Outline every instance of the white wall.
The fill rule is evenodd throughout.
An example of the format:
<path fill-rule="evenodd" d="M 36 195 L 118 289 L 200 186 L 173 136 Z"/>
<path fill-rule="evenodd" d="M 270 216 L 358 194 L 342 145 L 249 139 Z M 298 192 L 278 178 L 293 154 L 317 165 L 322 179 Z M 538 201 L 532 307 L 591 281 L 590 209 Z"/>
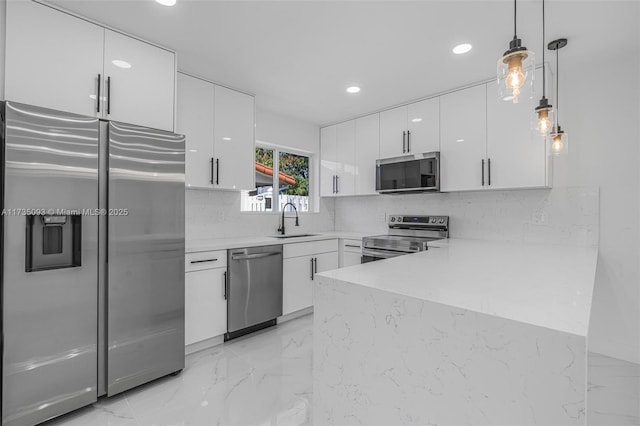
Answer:
<path fill-rule="evenodd" d="M 471 238 L 543 240 L 577 243 L 598 216 L 588 188 L 599 188 L 599 253 L 589 336 L 589 350 L 640 364 L 640 210 L 639 206 L 640 178 L 638 171 L 640 166 L 640 33 L 640 6 L 638 2 L 615 2 L 610 12 L 621 29 L 621 34 L 610 34 L 598 28 L 599 22 L 590 22 L 589 38 L 611 37 L 605 56 L 572 55 L 572 49 L 585 52 L 585 46 L 595 41 L 585 37 L 569 41 L 568 46 L 560 51 L 561 126 L 570 134 L 569 155 L 554 159 L 554 190 L 417 195 L 394 197 L 389 196 L 342 199 L 336 200 L 336 229 L 371 228 L 384 232 L 384 213 L 403 212 L 451 215 L 452 236 Z M 546 211 L 549 228 L 545 232 L 533 223 L 533 215 L 540 211 Z M 579 194 L 582 190 L 570 187 L 586 187 L 584 196 Z M 625 39 L 623 48 L 614 40 Z M 555 69 L 555 59 L 552 54 L 551 64 Z"/>
<path fill-rule="evenodd" d="M 5 53 L 6 31 L 6 0 L 0 0 L 0 100 L 4 100 L 4 90 L 5 58 Z"/>
<path fill-rule="evenodd" d="M 240 193 L 227 191 L 186 190 L 186 239 L 213 238 L 276 234 L 280 216 L 276 213 L 240 213 Z M 319 130 L 318 126 L 288 117 L 257 109 L 256 114 L 256 139 L 262 141 L 286 146 L 313 153 L 317 153 L 319 148 Z M 334 202 L 330 199 L 322 199 L 318 213 L 307 213 L 301 215 L 299 228 L 295 228 L 296 233 L 332 231 L 334 227 Z M 315 159 L 317 164 L 317 154 Z"/>

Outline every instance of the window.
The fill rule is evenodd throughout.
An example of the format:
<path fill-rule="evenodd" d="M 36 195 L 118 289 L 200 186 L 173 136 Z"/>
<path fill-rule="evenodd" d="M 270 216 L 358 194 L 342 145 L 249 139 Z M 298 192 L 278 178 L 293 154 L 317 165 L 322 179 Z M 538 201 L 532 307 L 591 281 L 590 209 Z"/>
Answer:
<path fill-rule="evenodd" d="M 306 212 L 311 211 L 309 191 L 310 185 L 310 156 L 295 152 L 289 148 L 266 146 L 256 146 L 255 153 L 255 171 L 256 191 L 243 191 L 241 199 L 241 211 L 270 212 L 282 211 L 282 207 L 288 203 L 294 204 L 298 212 Z"/>

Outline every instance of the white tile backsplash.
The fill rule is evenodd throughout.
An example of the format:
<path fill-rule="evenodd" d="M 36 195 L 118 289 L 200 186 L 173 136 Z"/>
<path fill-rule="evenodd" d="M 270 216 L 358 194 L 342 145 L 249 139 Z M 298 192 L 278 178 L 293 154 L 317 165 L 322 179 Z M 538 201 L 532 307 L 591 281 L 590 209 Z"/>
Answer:
<path fill-rule="evenodd" d="M 185 236 L 187 240 L 210 238 L 219 238 L 242 237 L 272 235 L 276 234 L 281 215 L 273 213 L 240 213 L 240 192 L 228 191 L 195 190 L 188 189 L 185 196 Z M 300 233 L 334 231 L 334 203 L 332 199 L 320 199 L 320 213 L 300 213 L 299 227 L 295 227 L 295 221 L 288 219 L 286 225 L 288 233 Z M 286 212 L 287 217 L 294 216 L 294 212 Z"/>
<path fill-rule="evenodd" d="M 599 236 L 599 188 L 587 187 L 560 187 L 551 189 L 444 193 L 430 193 L 403 195 L 391 195 L 339 198 L 335 202 L 335 231 L 374 232 L 387 233 L 386 214 L 450 215 L 450 237 L 499 241 L 515 241 L 556 243 L 576 245 L 597 245 Z"/>

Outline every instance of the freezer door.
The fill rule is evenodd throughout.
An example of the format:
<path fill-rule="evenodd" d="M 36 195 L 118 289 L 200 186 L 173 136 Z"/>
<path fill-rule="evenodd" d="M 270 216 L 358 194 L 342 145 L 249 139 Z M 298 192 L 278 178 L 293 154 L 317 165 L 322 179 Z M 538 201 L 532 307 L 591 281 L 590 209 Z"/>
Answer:
<path fill-rule="evenodd" d="M 180 370 L 184 367 L 184 158 L 184 136 L 110 121 L 108 130 L 109 136 L 108 218 L 107 327 L 107 394 L 111 396 L 149 381 Z"/>
<path fill-rule="evenodd" d="M 4 156 L 4 175 L 2 185 L 4 191 L 2 297 L 2 324 L 3 342 L 2 365 L 2 425 L 33 425 L 96 401 L 97 319 L 97 217 L 89 214 L 83 215 L 83 208 L 89 213 L 98 206 L 98 120 L 10 102 L 1 103 L 4 127 L 0 131 Z"/>

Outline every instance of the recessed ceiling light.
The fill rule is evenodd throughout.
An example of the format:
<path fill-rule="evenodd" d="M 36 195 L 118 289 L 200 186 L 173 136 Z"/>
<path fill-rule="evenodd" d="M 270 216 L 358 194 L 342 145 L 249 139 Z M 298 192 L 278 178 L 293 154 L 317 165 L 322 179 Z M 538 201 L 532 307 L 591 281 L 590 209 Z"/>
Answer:
<path fill-rule="evenodd" d="M 503 100 L 506 101 L 510 101 L 514 99 L 514 96 L 510 95 L 503 97 Z"/>
<path fill-rule="evenodd" d="M 158 3 L 165 6 L 173 6 L 176 4 L 176 0 L 154 0 Z"/>
<path fill-rule="evenodd" d="M 468 52 L 472 49 L 472 45 L 468 43 L 463 43 L 456 46 L 452 49 L 453 53 L 458 54 L 463 54 Z"/>
<path fill-rule="evenodd" d="M 347 92 L 352 94 L 359 93 L 361 89 L 360 87 L 356 86 L 351 86 L 346 89 Z"/>
<path fill-rule="evenodd" d="M 460 138 L 461 139 L 456 139 L 456 142 L 464 142 L 464 139 Z"/>
<path fill-rule="evenodd" d="M 233 140 L 229 137 L 223 137 L 222 139 L 226 141 L 230 141 Z"/>
<path fill-rule="evenodd" d="M 415 118 L 411 120 L 412 122 L 417 123 L 422 121 L 424 119 L 417 117 L 419 118 Z"/>
<path fill-rule="evenodd" d="M 112 61 L 113 65 L 124 69 L 128 69 L 132 67 L 133 66 L 129 63 L 123 60 L 122 60 L 117 59 Z"/>

